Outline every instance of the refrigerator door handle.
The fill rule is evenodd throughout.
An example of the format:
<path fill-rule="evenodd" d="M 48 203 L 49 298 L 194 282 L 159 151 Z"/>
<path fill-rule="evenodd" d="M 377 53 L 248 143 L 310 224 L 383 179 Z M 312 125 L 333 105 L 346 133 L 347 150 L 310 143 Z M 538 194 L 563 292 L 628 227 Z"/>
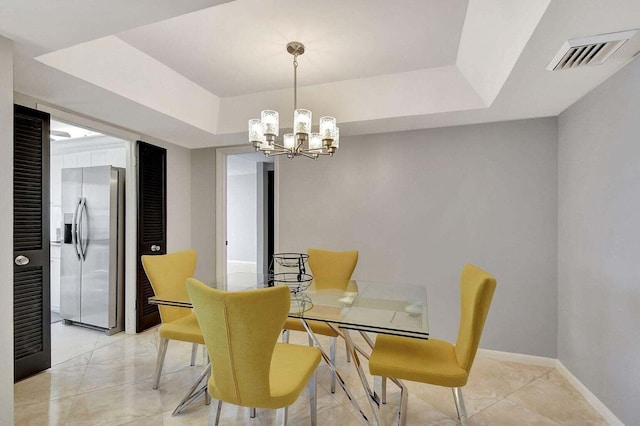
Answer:
<path fill-rule="evenodd" d="M 78 249 L 78 212 L 81 202 L 81 197 L 79 197 L 76 203 L 73 216 L 72 223 L 72 228 L 71 232 L 72 236 L 72 243 L 75 252 L 79 260 L 82 260 L 80 253 Z"/>
<path fill-rule="evenodd" d="M 85 261 L 86 255 L 86 249 L 88 241 L 83 230 L 83 226 L 86 220 L 86 197 L 81 197 L 79 207 L 78 224 L 77 222 L 78 234 L 78 240 L 77 244 L 79 248 L 79 254 L 82 261 Z"/>

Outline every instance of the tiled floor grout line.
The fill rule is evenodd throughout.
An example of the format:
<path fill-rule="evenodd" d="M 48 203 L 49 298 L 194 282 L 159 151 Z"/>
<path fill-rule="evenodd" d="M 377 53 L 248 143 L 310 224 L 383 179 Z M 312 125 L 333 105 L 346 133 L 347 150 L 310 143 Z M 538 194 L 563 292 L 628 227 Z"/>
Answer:
<path fill-rule="evenodd" d="M 515 404 L 524 408 L 530 411 L 535 411 L 530 408 L 524 405 L 517 401 L 511 399 L 508 397 L 520 391 L 534 383 L 543 379 L 544 376 L 548 374 L 556 368 L 551 367 L 543 373 L 542 373 L 524 385 L 510 392 L 504 396 L 501 400 L 507 400 L 511 403 Z M 559 423 L 547 417 L 543 413 L 535 412 L 539 415 L 543 417 L 549 421 L 555 424 L 560 425 Z M 484 409 L 489 408 L 488 406 Z"/>

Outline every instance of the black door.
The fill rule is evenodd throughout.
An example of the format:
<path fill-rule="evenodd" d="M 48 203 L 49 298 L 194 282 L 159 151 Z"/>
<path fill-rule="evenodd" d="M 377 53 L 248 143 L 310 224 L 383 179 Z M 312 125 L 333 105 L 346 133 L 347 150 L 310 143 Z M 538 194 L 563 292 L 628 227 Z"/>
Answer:
<path fill-rule="evenodd" d="M 148 303 L 148 298 L 154 295 L 152 288 L 144 271 L 141 261 L 141 255 L 149 255 L 166 254 L 166 149 L 138 141 L 137 146 L 138 170 L 138 236 L 137 265 L 137 312 L 136 331 L 141 332 L 161 322 L 157 306 Z"/>
<path fill-rule="evenodd" d="M 275 221 L 274 186 L 274 170 L 268 170 L 267 173 L 267 227 L 268 225 L 267 234 L 267 242 L 266 246 L 267 254 L 267 259 L 271 260 L 273 258 L 274 250 Z"/>
<path fill-rule="evenodd" d="M 14 237 L 14 376 L 17 381 L 51 367 L 50 283 L 49 194 L 49 141 L 50 119 L 48 114 L 17 105 L 14 108 Z"/>

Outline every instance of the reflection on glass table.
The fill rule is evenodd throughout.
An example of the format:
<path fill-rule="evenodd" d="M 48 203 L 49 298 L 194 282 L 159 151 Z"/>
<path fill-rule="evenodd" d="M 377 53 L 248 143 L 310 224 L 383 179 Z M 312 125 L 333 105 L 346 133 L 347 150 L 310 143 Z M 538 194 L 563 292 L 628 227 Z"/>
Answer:
<path fill-rule="evenodd" d="M 333 282 L 326 280 L 318 282 L 314 280 L 305 292 L 300 293 L 301 297 L 308 298 L 313 306 L 298 311 L 292 306 L 291 317 L 296 317 L 331 322 L 344 329 L 390 334 L 420 338 L 428 338 L 429 334 L 428 329 L 426 295 L 426 289 L 421 286 L 385 283 L 357 280 L 350 280 L 346 282 Z M 294 300 L 299 295 L 291 295 Z"/>

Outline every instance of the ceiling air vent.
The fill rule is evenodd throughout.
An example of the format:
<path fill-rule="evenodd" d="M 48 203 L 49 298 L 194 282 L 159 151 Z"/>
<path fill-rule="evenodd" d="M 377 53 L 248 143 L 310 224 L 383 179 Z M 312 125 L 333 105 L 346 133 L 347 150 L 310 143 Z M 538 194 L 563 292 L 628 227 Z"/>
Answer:
<path fill-rule="evenodd" d="M 591 65 L 599 65 L 603 63 L 637 32 L 637 30 L 631 30 L 619 32 L 599 35 L 576 39 L 572 39 L 565 42 L 560 50 L 549 64 L 546 70 L 561 70 L 565 69 L 578 68 Z"/>

